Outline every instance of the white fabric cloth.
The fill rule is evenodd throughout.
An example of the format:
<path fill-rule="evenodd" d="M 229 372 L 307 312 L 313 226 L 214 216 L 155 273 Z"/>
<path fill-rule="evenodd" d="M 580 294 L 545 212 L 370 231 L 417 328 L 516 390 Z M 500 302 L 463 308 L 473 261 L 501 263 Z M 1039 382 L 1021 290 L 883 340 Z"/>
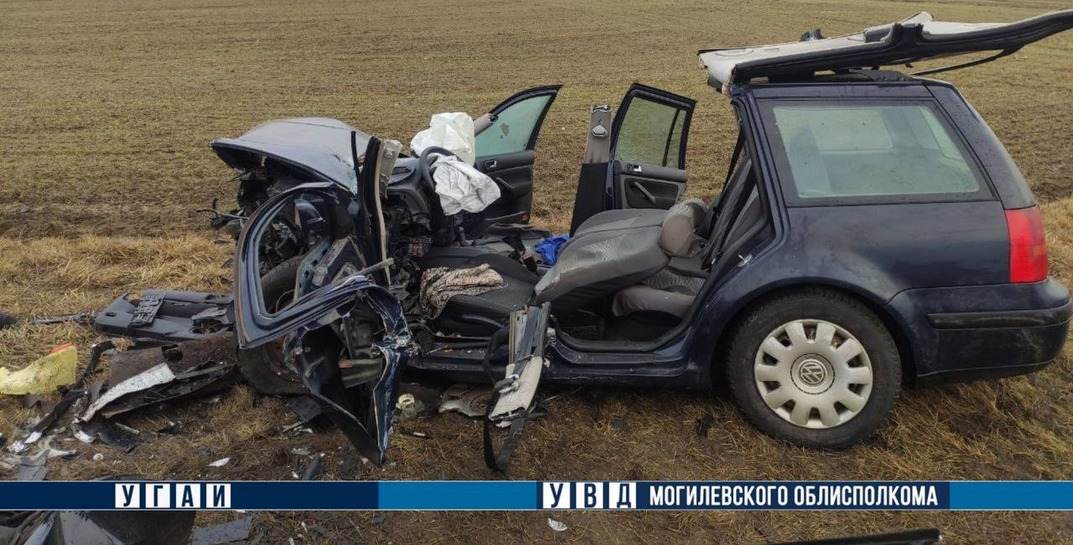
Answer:
<path fill-rule="evenodd" d="M 450 156 L 439 156 L 432 166 L 435 190 L 439 197 L 441 206 L 445 215 L 454 215 L 463 210 L 473 213 L 482 211 L 501 196 L 500 189 L 490 177 L 456 157 Z"/>
<path fill-rule="evenodd" d="M 458 112 L 454 113 L 440 113 L 432 115 L 428 128 L 417 133 L 411 141 L 410 147 L 414 154 L 418 155 L 427 147 L 441 147 L 453 153 L 471 166 L 475 160 L 475 133 L 473 120 L 469 114 Z"/>

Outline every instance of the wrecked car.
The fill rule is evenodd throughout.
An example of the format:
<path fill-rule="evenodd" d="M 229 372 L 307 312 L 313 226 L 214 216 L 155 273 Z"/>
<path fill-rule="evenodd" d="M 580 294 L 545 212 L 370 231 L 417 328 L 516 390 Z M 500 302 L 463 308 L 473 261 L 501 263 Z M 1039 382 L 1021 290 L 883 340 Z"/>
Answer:
<path fill-rule="evenodd" d="M 724 380 L 741 410 L 760 430 L 810 448 L 844 448 L 868 438 L 888 415 L 904 383 L 1008 376 L 1038 370 L 1055 358 L 1066 338 L 1071 305 L 1067 289 L 1049 276 L 1040 209 L 1016 164 L 982 118 L 953 85 L 917 74 L 883 69 L 954 55 L 997 52 L 990 57 L 944 68 L 959 68 L 1010 54 L 1023 46 L 1073 26 L 1073 11 L 1061 11 L 1010 24 L 945 23 L 925 13 L 845 37 L 826 38 L 816 29 L 795 42 L 763 47 L 700 51 L 710 84 L 727 98 L 736 116 L 738 137 L 722 191 L 708 200 L 686 198 L 686 152 L 695 100 L 641 84 L 631 86 L 617 109 L 593 107 L 568 240 L 552 259 L 536 259 L 534 249 L 548 234 L 529 226 L 536 141 L 559 86 L 538 87 L 515 95 L 472 123 L 472 159 L 435 144 L 406 153 L 399 142 L 370 135 L 337 120 L 315 118 L 272 121 L 235 138 L 216 139 L 211 147 L 239 176 L 238 209 L 216 213 L 216 222 L 238 233 L 233 294 L 226 313 L 199 307 L 183 314 L 186 326 L 233 321 L 247 379 L 267 391 L 308 391 L 323 405 L 367 458 L 383 461 L 402 372 L 495 383 L 486 426 L 486 447 L 497 425 L 519 434 L 541 382 L 703 389 Z M 117 307 L 110 319 L 140 324 L 123 330 L 134 337 L 157 322 L 176 327 L 164 298 Z M 499 196 L 488 204 L 478 191 L 451 197 L 445 172 L 467 166 L 492 179 Z M 465 199 L 483 201 L 474 209 L 458 208 Z"/>

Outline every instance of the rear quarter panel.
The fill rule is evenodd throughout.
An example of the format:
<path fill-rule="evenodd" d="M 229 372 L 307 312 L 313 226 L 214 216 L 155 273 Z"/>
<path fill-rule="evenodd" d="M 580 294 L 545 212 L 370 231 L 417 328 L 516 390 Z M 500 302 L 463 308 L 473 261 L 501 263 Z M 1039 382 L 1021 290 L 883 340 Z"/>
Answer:
<path fill-rule="evenodd" d="M 787 275 L 794 277 L 823 277 L 857 286 L 883 300 L 888 300 L 901 290 L 913 288 L 998 283 L 1006 281 L 1008 274 L 1008 244 L 1005 220 L 1001 204 L 995 201 L 972 202 L 839 206 L 788 208 L 789 226 L 787 242 L 783 249 Z"/>
<path fill-rule="evenodd" d="M 705 302 L 695 323 L 693 360 L 702 362 L 711 357 L 741 311 L 761 297 L 781 289 L 806 286 L 826 286 L 852 293 L 868 303 L 892 328 L 898 343 L 927 365 L 934 364 L 934 350 L 920 344 L 935 344 L 925 333 L 929 328 L 925 314 L 889 304 L 898 294 L 910 290 L 972 286 L 996 286 L 1008 283 L 1009 267 L 1008 235 L 1002 199 L 1011 191 L 996 191 L 998 198 L 971 201 L 787 206 L 755 98 L 763 96 L 805 98 L 864 97 L 884 99 L 908 98 L 916 100 L 928 97 L 939 103 L 954 103 L 954 124 L 976 123 L 963 139 L 971 146 L 977 145 L 981 122 L 952 90 L 942 89 L 938 98 L 921 85 L 858 85 L 769 89 L 742 100 L 749 112 L 755 155 L 760 158 L 765 187 L 772 199 L 778 235 L 770 246 L 752 256 L 751 261 L 726 277 Z M 979 168 L 993 179 L 1001 159 L 990 153 L 977 158 Z"/>
<path fill-rule="evenodd" d="M 806 207 L 784 209 L 788 221 L 782 237 L 729 275 L 700 309 L 695 329 L 695 358 L 703 358 L 716 348 L 715 344 L 735 316 L 759 298 L 782 289 L 807 286 L 826 286 L 854 294 L 879 311 L 884 319 L 909 335 L 918 328 L 912 323 L 917 315 L 903 315 L 887 305 L 902 291 L 918 288 L 1005 283 L 1008 272 L 1008 246 L 1005 222 L 1001 204 L 995 201 L 978 202 Z"/>

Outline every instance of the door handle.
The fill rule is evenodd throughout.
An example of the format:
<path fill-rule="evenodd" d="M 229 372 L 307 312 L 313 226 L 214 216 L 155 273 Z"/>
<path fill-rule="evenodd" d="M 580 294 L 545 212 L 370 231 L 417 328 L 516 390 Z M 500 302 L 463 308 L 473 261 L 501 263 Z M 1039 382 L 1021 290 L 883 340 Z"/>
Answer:
<path fill-rule="evenodd" d="M 498 164 L 496 160 L 492 159 L 494 160 L 491 160 L 485 161 L 484 166 L 485 169 L 493 169 L 497 168 Z"/>
<path fill-rule="evenodd" d="M 647 190 L 642 184 L 637 181 L 631 181 L 631 187 L 635 189 L 641 193 L 653 205 L 657 204 L 656 199 L 652 193 Z"/>
<path fill-rule="evenodd" d="M 632 173 L 637 174 L 641 174 L 643 171 L 642 166 L 638 164 L 634 164 L 632 165 L 627 165 L 627 169 Z"/>

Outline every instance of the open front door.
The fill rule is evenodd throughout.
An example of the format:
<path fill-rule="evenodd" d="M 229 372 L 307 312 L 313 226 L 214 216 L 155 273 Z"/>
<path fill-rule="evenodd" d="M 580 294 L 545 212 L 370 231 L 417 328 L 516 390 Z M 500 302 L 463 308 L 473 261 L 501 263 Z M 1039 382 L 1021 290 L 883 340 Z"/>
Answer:
<path fill-rule="evenodd" d="M 601 145 L 599 127 L 590 126 L 589 147 L 607 146 L 607 154 L 586 152 L 587 163 L 582 167 L 571 230 L 593 214 L 609 209 L 650 208 L 666 209 L 671 207 L 686 190 L 685 159 L 689 126 L 696 101 L 683 96 L 635 83 L 630 87 L 613 119 L 609 140 Z M 597 123 L 598 109 L 593 109 L 593 123 Z"/>
<path fill-rule="evenodd" d="M 484 212 L 485 217 L 505 222 L 528 222 L 531 213 L 534 172 L 535 147 L 544 118 L 559 90 L 559 84 L 528 89 L 515 94 L 476 120 L 476 157 L 475 166 L 494 180 L 501 191 L 501 197 Z"/>

